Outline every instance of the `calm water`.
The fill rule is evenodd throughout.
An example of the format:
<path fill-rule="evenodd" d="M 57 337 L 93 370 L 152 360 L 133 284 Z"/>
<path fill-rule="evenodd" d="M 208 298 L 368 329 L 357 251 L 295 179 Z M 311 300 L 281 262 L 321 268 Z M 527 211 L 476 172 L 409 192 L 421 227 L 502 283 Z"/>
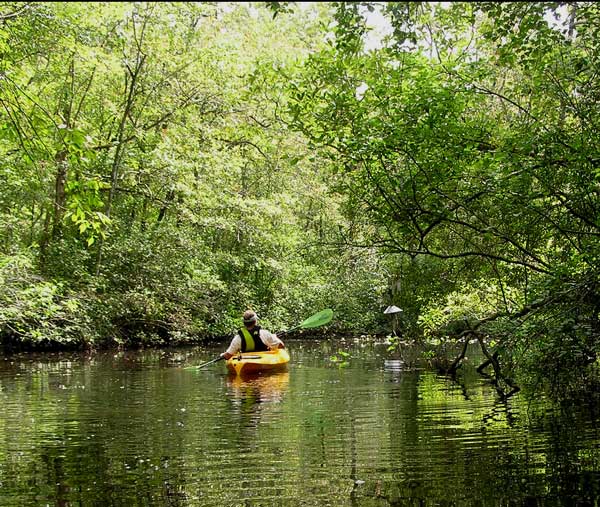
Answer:
<path fill-rule="evenodd" d="M 349 366 L 341 368 L 329 358 L 340 349 L 340 342 L 289 342 L 292 363 L 287 372 L 242 381 L 228 376 L 222 362 L 201 370 L 186 370 L 181 367 L 212 359 L 220 349 L 198 348 L 164 351 L 0 357 L 0 506 L 275 506 L 463 506 L 598 505 L 600 494 L 600 433 L 595 415 L 587 406 L 558 411 L 542 399 L 529 403 L 521 393 L 506 403 L 499 403 L 495 391 L 468 369 L 460 384 L 428 371 L 406 371 L 386 353 L 384 345 L 345 345 Z"/>

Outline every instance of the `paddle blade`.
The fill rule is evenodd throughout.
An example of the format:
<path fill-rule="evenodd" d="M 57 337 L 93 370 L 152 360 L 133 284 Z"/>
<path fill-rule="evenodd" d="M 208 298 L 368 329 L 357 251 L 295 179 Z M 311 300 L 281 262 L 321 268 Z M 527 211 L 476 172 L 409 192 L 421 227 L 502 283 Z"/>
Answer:
<path fill-rule="evenodd" d="M 326 309 L 310 317 L 300 324 L 299 328 L 305 329 L 318 327 L 324 325 L 328 323 L 332 320 L 333 316 L 333 309 Z"/>

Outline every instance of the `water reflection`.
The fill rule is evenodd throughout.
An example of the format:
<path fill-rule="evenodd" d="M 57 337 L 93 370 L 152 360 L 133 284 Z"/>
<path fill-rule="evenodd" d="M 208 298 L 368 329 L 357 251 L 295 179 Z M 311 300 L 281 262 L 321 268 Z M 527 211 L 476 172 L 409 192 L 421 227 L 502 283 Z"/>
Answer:
<path fill-rule="evenodd" d="M 205 506 L 316 505 L 347 506 L 449 505 L 514 506 L 596 505 L 600 496 L 600 434 L 595 406 L 553 407 L 543 399 L 527 400 L 522 394 L 500 403 L 492 386 L 465 370 L 456 380 L 424 370 L 406 370 L 400 362 L 387 358 L 382 348 L 348 345 L 349 365 L 344 369 L 327 360 L 340 344 L 294 343 L 294 360 L 287 371 L 247 378 L 228 375 L 223 363 L 207 370 L 184 370 L 178 366 L 215 353 L 206 349 L 136 352 L 119 354 L 14 356 L 0 360 L 0 505 L 158 505 Z"/>
<path fill-rule="evenodd" d="M 227 375 L 227 398 L 230 403 L 231 416 L 236 422 L 236 426 L 239 431 L 231 437 L 239 441 L 255 440 L 257 436 L 248 430 L 257 429 L 265 413 L 273 412 L 273 404 L 281 403 L 289 382 L 289 373 L 285 372 L 278 373 L 267 373 L 241 376 L 233 375 Z"/>
<path fill-rule="evenodd" d="M 227 378 L 228 395 L 234 400 L 245 402 L 248 404 L 273 403 L 278 403 L 282 401 L 284 394 L 288 387 L 289 381 L 289 372 L 284 372 L 260 373 L 243 375 L 243 376 L 229 374 Z"/>

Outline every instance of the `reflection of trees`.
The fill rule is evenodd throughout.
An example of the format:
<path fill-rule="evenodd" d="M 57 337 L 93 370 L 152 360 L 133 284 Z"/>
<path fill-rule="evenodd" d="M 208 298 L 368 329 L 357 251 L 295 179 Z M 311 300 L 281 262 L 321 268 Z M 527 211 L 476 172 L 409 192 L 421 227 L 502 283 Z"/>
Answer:
<path fill-rule="evenodd" d="M 34 505 L 41 497 L 45 503 L 148 505 L 223 505 L 296 504 L 301 500 L 307 505 L 419 505 L 441 501 L 458 506 L 483 497 L 504 505 L 531 498 L 582 499 L 590 504 L 598 495 L 600 455 L 595 445 L 600 439 L 596 414 L 582 407 L 549 413 L 545 404 L 532 404 L 530 411 L 520 396 L 500 403 L 493 388 L 476 376 L 460 375 L 460 385 L 447 377 L 421 370 L 408 372 L 377 367 L 374 354 L 362 360 L 354 353 L 348 369 L 322 364 L 307 350 L 316 366 L 293 367 L 290 372 L 251 379 L 225 376 L 223 371 L 189 372 L 133 358 L 98 357 L 95 362 L 45 363 L 0 373 L 0 399 L 9 409 L 0 416 L 0 500 L 5 491 L 15 493 L 13 505 Z M 16 460 L 15 449 L 22 453 Z"/>
<path fill-rule="evenodd" d="M 597 445 L 600 440 L 600 414 L 595 403 L 573 403 L 564 405 L 550 412 L 538 411 L 531 415 L 530 424 L 545 437 L 545 450 L 543 466 L 545 479 L 549 496 L 568 499 L 572 505 L 596 505 L 600 496 L 600 450 Z M 583 434 L 586 438 L 582 439 Z"/>
<path fill-rule="evenodd" d="M 154 361 L 153 355 L 138 354 L 119 356 L 99 354 L 92 360 L 79 356 L 44 356 L 33 362 L 26 360 L 12 368 L 11 374 L 5 370 L 0 371 L 5 410 L 0 419 L 0 480 L 4 492 L 19 492 L 18 500 L 9 505 L 60 504 L 74 505 L 78 503 L 93 505 L 116 499 L 123 504 L 135 505 L 145 497 L 146 506 L 156 501 L 156 496 L 175 497 L 183 482 L 182 470 L 174 466 L 163 466 L 168 462 L 174 465 L 180 461 L 169 458 L 184 453 L 176 430 L 183 430 L 182 399 L 191 389 L 183 389 L 179 396 L 174 396 L 173 381 L 163 377 L 172 370 L 160 370 L 150 376 L 145 368 Z M 3 386 L 10 386 L 9 394 Z"/>
<path fill-rule="evenodd" d="M 502 470 L 506 470 L 506 460 L 512 459 L 508 451 L 512 445 L 502 437 L 504 432 L 509 431 L 512 424 L 508 407 L 497 404 L 493 391 L 480 383 L 477 389 L 472 385 L 459 386 L 451 379 L 428 372 L 406 372 L 394 378 L 393 387 L 388 393 L 388 416 L 383 419 L 389 427 L 389 467 L 380 473 L 371 488 L 371 495 L 381 499 L 387 499 L 392 505 L 400 501 L 424 501 L 442 499 L 448 502 L 466 500 L 474 495 L 478 498 L 497 497 L 496 485 L 502 482 Z M 521 473 L 519 466 L 512 471 Z M 448 488 L 450 480 L 454 486 Z"/>
<path fill-rule="evenodd" d="M 484 426 L 489 422 L 496 420 L 505 420 L 508 426 L 512 427 L 516 421 L 516 419 L 511 410 L 509 401 L 507 397 L 499 396 L 493 403 L 488 412 L 482 416 L 482 421 Z M 473 376 L 473 368 L 463 367 L 460 375 L 457 371 L 444 375 L 444 376 L 451 379 L 460 392 L 465 401 L 471 401 L 471 396 L 470 389 L 481 382 Z M 492 384 L 496 390 L 498 390 L 494 380 Z M 481 375 L 478 367 L 477 372 Z"/>

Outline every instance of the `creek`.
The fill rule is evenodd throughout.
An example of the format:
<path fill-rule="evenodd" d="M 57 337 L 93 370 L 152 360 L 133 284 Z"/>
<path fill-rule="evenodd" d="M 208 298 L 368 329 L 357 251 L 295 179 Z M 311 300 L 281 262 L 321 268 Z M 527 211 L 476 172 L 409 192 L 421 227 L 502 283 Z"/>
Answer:
<path fill-rule="evenodd" d="M 408 369 L 379 343 L 340 340 L 304 341 L 287 340 L 292 360 L 287 371 L 243 379 L 229 376 L 222 361 L 199 371 L 183 367 L 213 359 L 224 347 L 209 346 L 175 349 L 118 352 L 0 355 L 0 504 L 4 506 L 274 506 L 528 506 L 597 505 L 600 498 L 600 435 L 596 407 L 583 406 L 557 407 L 542 397 L 530 399 L 522 392 L 502 403 L 493 387 L 466 364 L 456 381 L 426 369 Z"/>

